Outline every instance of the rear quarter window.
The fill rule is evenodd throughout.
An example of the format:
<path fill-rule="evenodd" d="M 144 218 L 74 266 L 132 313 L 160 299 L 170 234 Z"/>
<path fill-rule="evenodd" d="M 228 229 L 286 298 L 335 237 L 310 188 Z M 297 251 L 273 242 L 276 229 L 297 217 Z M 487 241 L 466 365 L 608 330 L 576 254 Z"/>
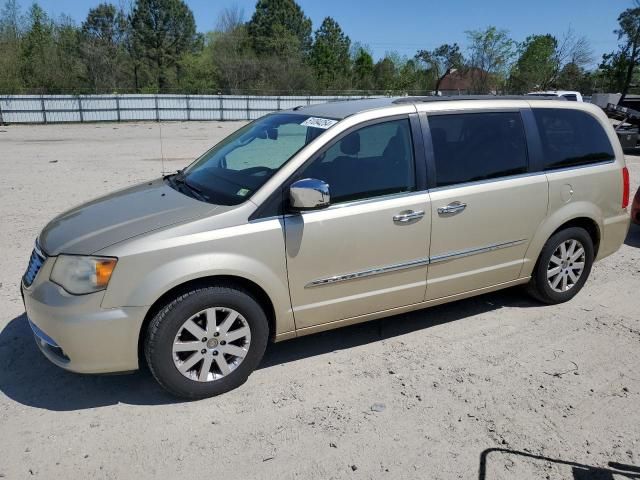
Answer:
<path fill-rule="evenodd" d="M 550 170 L 585 165 L 614 160 L 615 154 L 606 132 L 597 120 L 586 112 L 568 109 L 533 109 L 534 114 L 541 138 L 544 155 L 544 170 Z"/>

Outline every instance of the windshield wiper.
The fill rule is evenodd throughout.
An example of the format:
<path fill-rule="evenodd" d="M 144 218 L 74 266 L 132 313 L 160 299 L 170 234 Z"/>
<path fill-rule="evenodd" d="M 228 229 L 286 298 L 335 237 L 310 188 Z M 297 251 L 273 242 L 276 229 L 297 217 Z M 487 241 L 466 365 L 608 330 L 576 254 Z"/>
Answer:
<path fill-rule="evenodd" d="M 203 194 L 202 190 L 197 187 L 193 186 L 187 179 L 184 174 L 184 170 L 180 170 L 175 174 L 168 178 L 173 181 L 174 184 L 178 184 L 182 187 L 188 191 L 195 197 L 203 201 L 208 201 L 208 198 Z"/>

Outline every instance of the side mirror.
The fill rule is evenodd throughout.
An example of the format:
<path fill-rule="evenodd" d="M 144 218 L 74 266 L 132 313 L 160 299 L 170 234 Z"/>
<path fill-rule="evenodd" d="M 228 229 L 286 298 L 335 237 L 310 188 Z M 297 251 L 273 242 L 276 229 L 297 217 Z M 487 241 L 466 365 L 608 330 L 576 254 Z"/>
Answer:
<path fill-rule="evenodd" d="M 290 206 L 292 210 L 300 211 L 313 210 L 329 207 L 330 203 L 330 197 L 329 186 L 326 182 L 316 179 L 309 178 L 299 180 L 295 182 L 290 186 L 289 193 Z"/>

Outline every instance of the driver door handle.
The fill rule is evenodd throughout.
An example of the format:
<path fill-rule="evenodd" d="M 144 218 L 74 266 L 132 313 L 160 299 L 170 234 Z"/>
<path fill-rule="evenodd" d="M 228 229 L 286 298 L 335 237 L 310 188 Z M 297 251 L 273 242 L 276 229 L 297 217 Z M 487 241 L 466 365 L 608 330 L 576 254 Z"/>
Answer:
<path fill-rule="evenodd" d="M 468 204 L 456 201 L 449 204 L 443 207 L 438 207 L 437 211 L 439 215 L 453 215 L 462 212 Z"/>
<path fill-rule="evenodd" d="M 424 211 L 414 211 L 410 210 L 408 211 L 399 213 L 393 217 L 393 222 L 403 223 L 407 223 L 419 219 L 423 217 L 425 213 Z"/>

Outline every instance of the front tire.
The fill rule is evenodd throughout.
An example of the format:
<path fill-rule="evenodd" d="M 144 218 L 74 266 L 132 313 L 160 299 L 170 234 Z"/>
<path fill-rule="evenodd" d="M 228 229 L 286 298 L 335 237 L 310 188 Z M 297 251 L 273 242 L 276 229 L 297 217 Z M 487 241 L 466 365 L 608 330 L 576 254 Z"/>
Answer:
<path fill-rule="evenodd" d="M 269 331 L 267 318 L 259 303 L 247 292 L 241 289 L 218 286 L 209 286 L 195 289 L 177 297 L 156 314 L 149 324 L 144 344 L 145 357 L 152 373 L 160 385 L 175 396 L 190 399 L 199 399 L 222 394 L 243 384 L 262 359 L 268 341 Z"/>
<path fill-rule="evenodd" d="M 583 287 L 590 273 L 594 259 L 594 251 L 593 242 L 589 234 L 585 229 L 578 227 L 570 227 L 554 234 L 546 243 L 541 252 L 532 277 L 528 285 L 528 292 L 536 299 L 547 304 L 558 304 L 572 299 Z"/>

